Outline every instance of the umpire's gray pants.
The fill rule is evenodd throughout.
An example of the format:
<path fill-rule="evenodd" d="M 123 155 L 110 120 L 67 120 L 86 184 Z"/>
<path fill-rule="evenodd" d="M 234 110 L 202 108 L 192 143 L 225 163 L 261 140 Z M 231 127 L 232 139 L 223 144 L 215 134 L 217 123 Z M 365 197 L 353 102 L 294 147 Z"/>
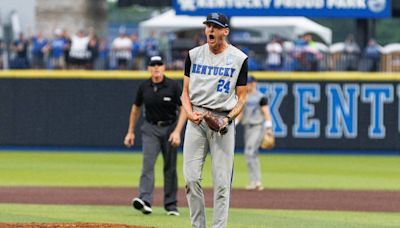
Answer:
<path fill-rule="evenodd" d="M 234 124 L 228 125 L 228 133 L 222 136 L 206 127 L 205 120 L 199 126 L 188 120 L 186 128 L 183 153 L 184 159 L 184 175 L 186 183 L 187 198 L 190 211 L 190 215 L 192 227 L 201 228 L 206 228 L 205 209 L 204 194 L 201 186 L 203 165 L 208 151 L 210 151 L 212 162 L 212 169 L 214 197 L 214 206 L 213 227 L 218 228 L 223 228 L 227 226 L 228 213 L 230 198 L 230 193 L 232 180 L 234 155 L 235 135 L 235 131 Z"/>
<path fill-rule="evenodd" d="M 177 148 L 172 146 L 168 140 L 169 136 L 174 129 L 176 124 L 163 127 L 158 127 L 149 123 L 145 120 L 142 126 L 141 125 L 143 149 L 143 160 L 141 177 L 140 178 L 139 197 L 144 200 L 152 204 L 155 179 L 154 176 L 154 168 L 157 157 L 161 150 L 164 162 L 164 205 L 166 209 L 176 207 L 177 201 L 177 174 L 176 170 Z"/>

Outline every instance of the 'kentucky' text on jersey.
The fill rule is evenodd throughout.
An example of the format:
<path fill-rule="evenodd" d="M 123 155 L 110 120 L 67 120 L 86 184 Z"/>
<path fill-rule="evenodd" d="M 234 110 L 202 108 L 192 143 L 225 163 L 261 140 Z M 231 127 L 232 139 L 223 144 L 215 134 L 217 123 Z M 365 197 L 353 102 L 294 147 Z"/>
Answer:
<path fill-rule="evenodd" d="M 234 72 L 237 70 L 234 68 L 225 67 L 211 66 L 204 65 L 198 64 L 193 64 L 192 67 L 192 73 L 195 73 L 205 75 L 224 76 L 228 77 L 232 77 Z"/>

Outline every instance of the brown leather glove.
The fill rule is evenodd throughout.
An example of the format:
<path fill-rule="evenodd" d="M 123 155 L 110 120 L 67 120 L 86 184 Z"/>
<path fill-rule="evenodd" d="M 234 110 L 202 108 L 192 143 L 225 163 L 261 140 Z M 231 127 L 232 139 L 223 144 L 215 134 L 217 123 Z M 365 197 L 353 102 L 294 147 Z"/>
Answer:
<path fill-rule="evenodd" d="M 227 123 L 222 119 L 225 117 L 221 117 L 216 115 L 209 111 L 208 111 L 203 115 L 203 119 L 206 123 L 209 128 L 214 131 L 218 132 L 222 135 L 226 134 L 228 130 L 227 129 L 226 127 Z"/>

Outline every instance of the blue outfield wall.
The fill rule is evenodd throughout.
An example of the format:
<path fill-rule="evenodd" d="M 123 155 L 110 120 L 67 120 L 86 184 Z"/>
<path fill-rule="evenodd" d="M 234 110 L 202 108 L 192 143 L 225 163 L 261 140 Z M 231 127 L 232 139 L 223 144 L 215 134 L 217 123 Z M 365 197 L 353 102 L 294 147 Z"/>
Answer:
<path fill-rule="evenodd" d="M 399 101 L 400 93 L 399 74 L 328 73 L 276 73 L 252 72 L 259 80 L 258 89 L 268 97 L 277 141 L 277 151 L 297 150 L 320 151 L 387 151 L 400 151 L 400 106 Z M 99 72 L 65 71 L 5 71 L 0 73 L 0 147 L 62 147 L 81 148 L 88 147 L 111 148 L 122 148 L 122 142 L 127 130 L 130 109 L 139 83 L 148 78 L 147 72 Z M 243 150 L 242 129 L 240 125 L 237 129 L 237 150 Z M 181 80 L 183 72 L 166 72 L 173 78 Z M 138 126 L 135 144 L 138 148 L 141 144 L 140 131 Z"/>

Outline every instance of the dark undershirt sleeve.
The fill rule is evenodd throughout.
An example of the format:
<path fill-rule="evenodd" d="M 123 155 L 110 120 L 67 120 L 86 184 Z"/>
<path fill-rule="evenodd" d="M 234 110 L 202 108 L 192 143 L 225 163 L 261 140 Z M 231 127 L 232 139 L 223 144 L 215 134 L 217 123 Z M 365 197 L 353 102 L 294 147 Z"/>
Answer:
<path fill-rule="evenodd" d="M 239 74 L 238 76 L 238 80 L 237 81 L 236 86 L 243 86 L 247 85 L 248 69 L 248 59 L 246 58 L 243 63 Z"/>
<path fill-rule="evenodd" d="M 262 97 L 260 100 L 260 104 L 259 102 L 260 106 L 264 106 L 268 105 L 268 101 L 266 97 Z"/>
<path fill-rule="evenodd" d="M 189 52 L 186 58 L 185 63 L 184 75 L 188 77 L 190 77 L 191 60 L 190 57 Z"/>

